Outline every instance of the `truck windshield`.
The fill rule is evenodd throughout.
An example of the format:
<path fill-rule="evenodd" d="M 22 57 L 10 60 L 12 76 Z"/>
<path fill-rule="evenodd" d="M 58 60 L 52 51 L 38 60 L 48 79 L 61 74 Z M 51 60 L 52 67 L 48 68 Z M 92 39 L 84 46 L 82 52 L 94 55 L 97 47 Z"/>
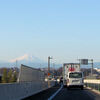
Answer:
<path fill-rule="evenodd" d="M 82 78 L 82 73 L 70 73 L 69 76 L 69 78 Z"/>

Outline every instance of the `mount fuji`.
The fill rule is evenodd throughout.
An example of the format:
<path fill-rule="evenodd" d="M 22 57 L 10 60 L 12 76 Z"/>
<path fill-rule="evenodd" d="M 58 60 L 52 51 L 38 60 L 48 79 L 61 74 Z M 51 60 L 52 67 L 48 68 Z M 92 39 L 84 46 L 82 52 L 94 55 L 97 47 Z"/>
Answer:
<path fill-rule="evenodd" d="M 31 55 L 25 54 L 25 55 L 11 60 L 9 62 L 13 63 L 17 61 L 19 62 L 26 63 L 30 63 L 28 62 L 35 63 L 42 63 L 46 62 L 42 60 L 37 57 Z"/>
<path fill-rule="evenodd" d="M 5 61 L 1 62 L 0 63 L 0 67 L 20 67 L 21 64 L 23 64 L 27 65 L 31 67 L 38 67 L 38 68 L 42 67 L 46 67 L 47 66 L 47 62 L 43 60 L 42 60 L 37 57 L 31 55 L 25 54 L 26 55 L 13 59 L 9 60 L 11 61 L 7 61 L 3 62 Z"/>

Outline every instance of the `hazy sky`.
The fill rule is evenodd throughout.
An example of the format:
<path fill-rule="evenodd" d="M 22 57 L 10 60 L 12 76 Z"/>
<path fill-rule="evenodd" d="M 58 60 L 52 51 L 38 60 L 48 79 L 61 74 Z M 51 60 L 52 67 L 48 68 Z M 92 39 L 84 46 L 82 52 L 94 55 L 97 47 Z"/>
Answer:
<path fill-rule="evenodd" d="M 54 57 L 54 59 L 58 62 L 66 62 L 75 60 L 78 58 L 94 58 L 96 62 L 97 61 L 100 61 L 100 0 L 0 0 L 0 60 L 6 61 L 9 60 L 28 54 L 33 55 L 42 59 L 46 60 L 49 55 Z"/>

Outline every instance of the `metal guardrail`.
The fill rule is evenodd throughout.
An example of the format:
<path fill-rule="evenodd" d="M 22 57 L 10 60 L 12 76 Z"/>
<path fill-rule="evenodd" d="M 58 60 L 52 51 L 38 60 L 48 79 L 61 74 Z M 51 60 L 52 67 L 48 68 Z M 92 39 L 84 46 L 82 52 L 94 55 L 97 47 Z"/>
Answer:
<path fill-rule="evenodd" d="M 91 79 L 87 80 L 84 80 L 84 84 L 85 86 L 98 91 L 100 92 L 100 80 L 95 80 L 97 79 L 93 80 L 89 80 Z"/>
<path fill-rule="evenodd" d="M 100 92 L 100 84 L 89 83 L 85 83 L 86 88 L 87 87 L 91 87 L 89 88 L 94 89 Z"/>

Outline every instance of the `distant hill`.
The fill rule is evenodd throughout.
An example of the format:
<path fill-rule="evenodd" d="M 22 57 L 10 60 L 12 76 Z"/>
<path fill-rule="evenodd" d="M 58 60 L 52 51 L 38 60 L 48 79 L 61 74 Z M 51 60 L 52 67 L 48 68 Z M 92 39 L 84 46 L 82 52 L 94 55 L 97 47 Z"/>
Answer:
<path fill-rule="evenodd" d="M 46 61 L 40 59 L 40 58 L 30 55 L 26 55 L 28 54 L 25 55 L 14 59 L 10 59 L 12 60 L 5 62 L 7 61 L 3 62 L 0 62 L 0 67 L 20 67 L 21 63 L 22 64 L 32 67 L 39 68 L 47 68 L 48 64 Z M 63 65 L 61 64 L 55 64 L 55 66 L 54 67 L 57 68 L 61 67 Z M 53 63 L 52 65 L 52 62 L 50 66 L 53 67 Z"/>
<path fill-rule="evenodd" d="M 0 67 L 18 67 L 19 68 L 21 64 L 23 64 L 31 67 L 40 68 L 47 68 L 48 66 L 48 65 L 47 61 L 41 60 L 40 58 L 30 55 L 26 54 L 22 56 L 14 59 L 12 59 L 9 61 L 1 61 L 0 63 Z M 58 68 L 64 66 L 61 64 L 55 64 L 55 65 L 54 67 L 52 63 L 51 62 L 51 67 Z M 94 64 L 94 68 L 100 68 L 100 62 L 95 62 Z M 87 65 L 84 65 L 86 66 L 81 65 L 81 68 L 91 68 L 91 64 Z M 16 62 L 17 60 L 17 64 Z"/>

